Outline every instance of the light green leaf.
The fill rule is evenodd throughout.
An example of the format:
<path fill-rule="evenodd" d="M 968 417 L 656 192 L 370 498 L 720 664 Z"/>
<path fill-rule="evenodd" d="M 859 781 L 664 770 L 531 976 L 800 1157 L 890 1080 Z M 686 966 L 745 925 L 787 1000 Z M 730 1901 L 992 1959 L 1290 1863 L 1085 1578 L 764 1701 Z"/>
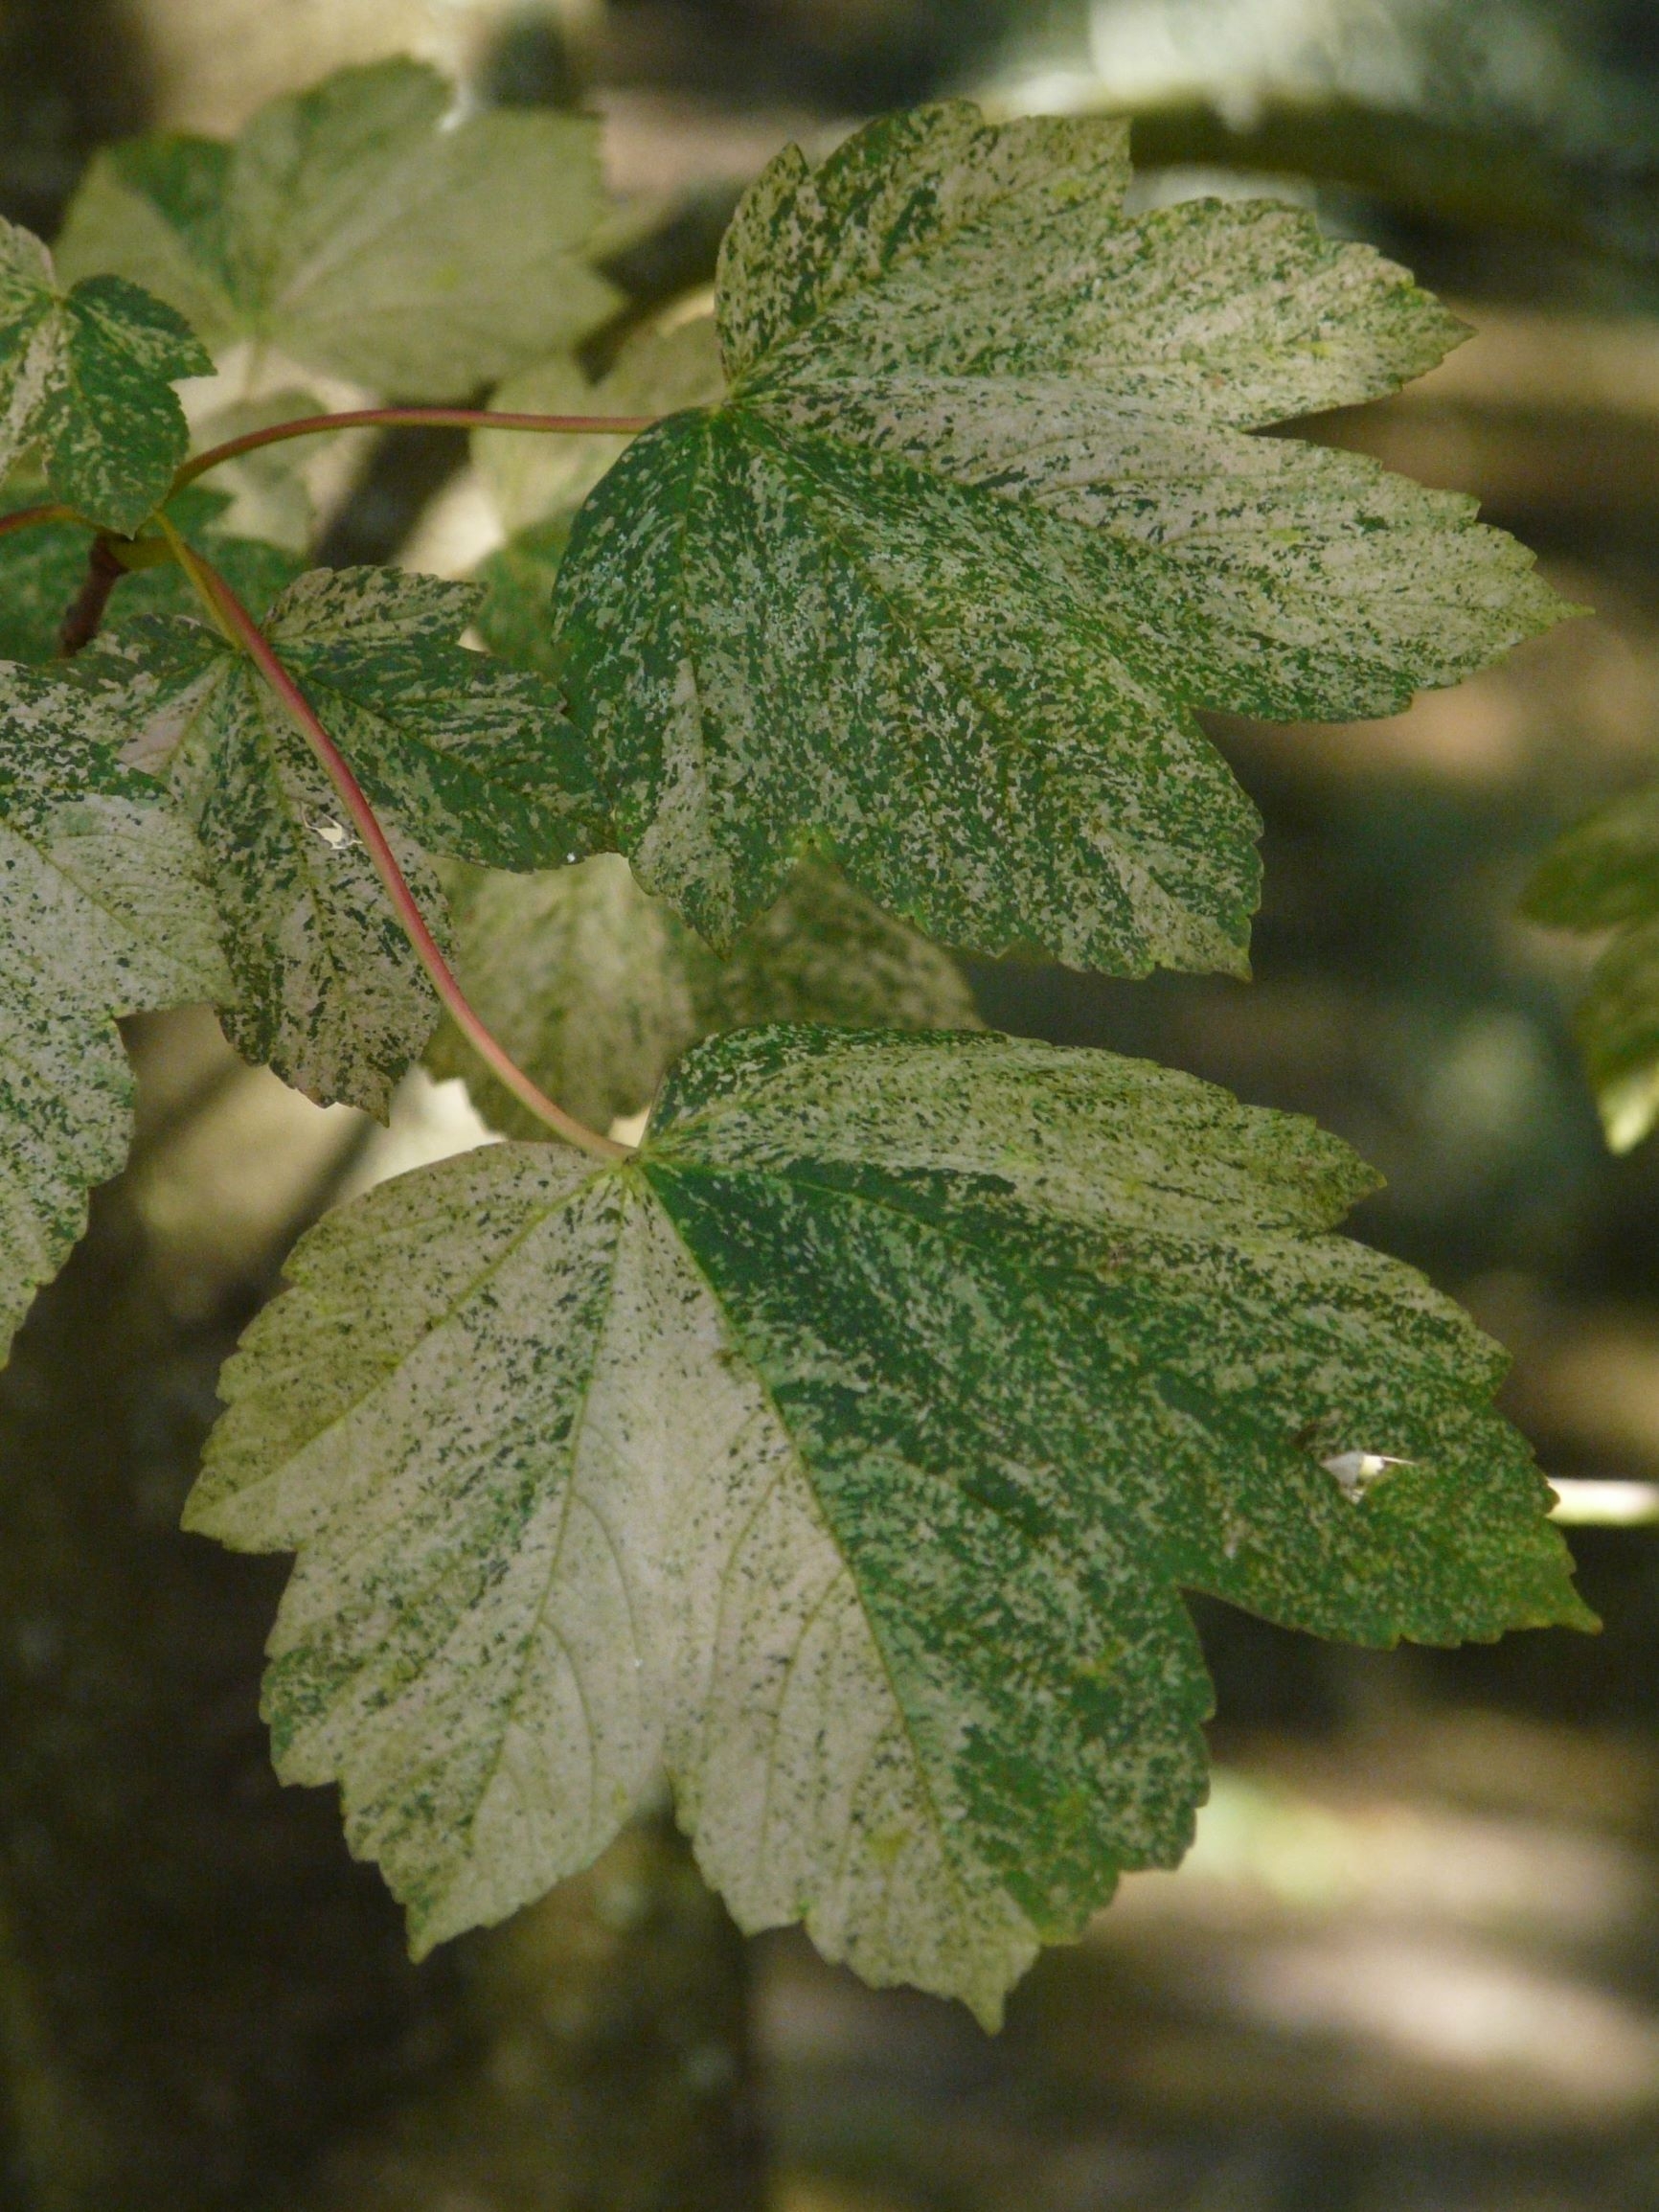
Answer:
<path fill-rule="evenodd" d="M 560 514 L 521 531 L 479 563 L 473 574 L 487 594 L 477 616 L 477 628 L 487 647 L 512 666 L 557 678 L 560 662 L 552 627 L 551 604 L 554 582 L 569 540 L 570 517 Z"/>
<path fill-rule="evenodd" d="M 643 893 L 621 856 L 601 854 L 580 865 L 526 876 L 456 870 L 448 877 L 458 972 L 470 1002 L 521 1068 L 577 1117 L 602 1129 L 649 1105 L 670 1064 L 693 1040 L 719 1030 L 781 1020 L 908 1029 L 977 1028 L 972 994 L 955 963 L 902 924 L 893 921 L 823 864 L 802 863 L 774 907 L 744 929 L 726 961 L 714 954 L 662 903 Z M 465 1076 L 481 1113 L 509 1134 L 538 1136 L 543 1129 L 482 1066 L 453 1025 L 445 1021 L 427 1049 L 426 1065 L 439 1077 Z"/>
<path fill-rule="evenodd" d="M 707 1031 L 775 1022 L 824 1022 L 850 1027 L 916 1030 L 978 1028 L 971 991 L 956 963 L 903 924 L 897 923 L 824 864 L 810 861 L 798 865 L 778 902 L 742 931 L 727 960 L 718 962 L 696 939 L 690 940 L 690 953 L 701 974 L 697 998 Z"/>
<path fill-rule="evenodd" d="M 649 328 L 628 340 L 606 376 L 591 384 L 569 354 L 555 356 L 504 382 L 491 397 L 490 407 L 497 411 L 570 415 L 660 415 L 718 400 L 725 387 L 713 315 L 697 312 L 680 320 Z M 474 431 L 472 456 L 507 531 L 512 535 L 549 517 L 572 514 L 613 464 L 628 441 L 613 436 L 576 436 Z"/>
<path fill-rule="evenodd" d="M 51 255 L 34 234 L 0 218 L 0 476 L 26 455 L 38 452 L 52 494 L 101 527 L 130 535 L 161 500 L 188 446 L 188 429 L 172 380 L 211 370 L 212 361 L 190 328 L 170 306 L 114 276 L 90 277 L 64 293 L 57 289 Z"/>
<path fill-rule="evenodd" d="M 1647 1136 L 1659 1119 L 1659 786 L 1648 786 L 1620 799 L 1562 836 L 1537 868 L 1525 895 L 1524 909 L 1534 921 L 1587 933 L 1614 932 L 1592 970 L 1577 1026 L 1590 1082 L 1595 1090 L 1608 1144 L 1616 1152 L 1630 1150 Z"/>
<path fill-rule="evenodd" d="M 226 1023 L 234 1043 L 315 1098 L 344 1100 L 382 1113 L 392 1085 L 422 1049 L 438 1008 L 364 848 L 347 827 L 330 782 L 284 708 L 243 657 L 200 621 L 134 622 L 82 658 L 89 678 L 123 685 L 134 761 L 166 776 L 205 847 L 223 911 L 239 1002 Z M 265 633 L 374 800 L 424 914 L 438 921 L 443 904 L 428 853 L 525 869 L 589 849 L 593 821 L 572 809 L 585 773 L 550 686 L 455 644 L 480 595 L 475 588 L 397 572 L 368 569 L 303 575 L 271 608 Z"/>
<path fill-rule="evenodd" d="M 507 1913 L 594 1857 L 666 1767 L 701 1864 L 747 1929 L 802 1919 L 822 1950 L 877 1983 L 903 1980 L 967 2000 L 988 2023 L 1040 1943 L 1073 1937 L 1124 1868 L 1174 1862 L 1202 1794 L 1209 1687 L 1180 1590 L 1204 1589 L 1295 1627 L 1370 1643 L 1489 1637 L 1516 1625 L 1586 1621 L 1524 1442 L 1489 1410 L 1503 1356 L 1410 1269 L 1325 1232 L 1373 1177 L 1343 1147 L 1302 1121 L 1247 1108 L 1193 1079 L 1111 1057 L 983 1036 L 913 1038 L 767 1028 L 697 1047 L 673 1078 L 643 1152 L 604 1170 L 550 1146 L 491 1147 L 395 1180 L 313 1230 L 234 1362 L 189 1524 L 240 1547 L 300 1552 L 271 1643 L 265 1703 L 284 1778 L 343 1784 L 348 1836 L 407 1904 L 416 1950 Z M 1356 1449 L 1402 1462 L 1356 1498 L 1326 1463 Z"/>
<path fill-rule="evenodd" d="M 0 659 L 39 664 L 57 658 L 60 624 L 85 581 L 91 534 L 80 525 L 58 522 L 0 536 Z M 218 493 L 194 485 L 168 503 L 169 517 L 209 557 L 258 618 L 301 571 L 301 564 L 276 545 L 233 534 L 224 527 L 229 502 Z M 110 599 L 104 627 L 113 630 L 141 614 L 186 612 L 197 604 L 177 566 L 168 562 L 125 576 Z M 16 471 L 0 491 L 0 514 L 47 501 L 45 479 Z"/>
<path fill-rule="evenodd" d="M 1450 316 L 1368 248 L 1324 241 L 1306 214 L 1265 203 L 1189 203 L 1131 221 L 1122 212 L 1127 128 L 1097 118 L 1039 119 L 994 127 L 963 102 L 871 125 L 812 171 L 797 149 L 780 156 L 742 202 L 721 252 L 717 312 L 731 392 L 722 406 L 677 415 L 637 440 L 586 502 L 553 590 L 566 683 L 642 880 L 717 944 L 771 901 L 802 850 L 832 851 L 862 888 L 942 941 L 993 951 L 1033 943 L 1078 966 L 1138 973 L 1154 965 L 1242 970 L 1257 881 L 1254 811 L 1192 718 L 1195 705 L 1284 718 L 1386 714 L 1420 685 L 1449 683 L 1563 613 L 1511 540 L 1475 526 L 1469 502 L 1421 490 L 1357 458 L 1248 433 L 1296 414 L 1378 395 L 1432 365 L 1464 333 Z"/>
<path fill-rule="evenodd" d="M 230 995 L 200 855 L 187 826 L 166 808 L 155 786 L 116 764 L 112 743 L 121 724 L 88 691 L 48 672 L 0 665 L 0 1357 L 38 1287 L 59 1268 L 85 1224 L 87 1189 L 119 1172 L 131 1137 L 131 1080 L 114 1015 Z"/>
<path fill-rule="evenodd" d="M 528 111 L 476 113 L 452 123 L 453 88 L 432 69 L 405 59 L 341 71 L 307 92 L 278 99 L 257 114 L 233 146 L 161 134 L 98 154 L 69 212 L 59 249 L 66 269 L 130 276 L 177 305 L 219 352 L 240 338 L 276 349 L 295 362 L 404 399 L 458 398 L 553 352 L 603 319 L 616 296 L 580 257 L 602 210 L 596 125 L 590 118 Z"/>
<path fill-rule="evenodd" d="M 275 544 L 296 556 L 307 553 L 317 533 L 317 512 L 311 480 L 318 464 L 352 467 L 351 457 L 329 440 L 302 439 L 255 449 L 213 470 L 215 490 L 228 500 L 225 527 L 231 533 Z M 196 418 L 194 427 L 197 448 L 205 449 L 257 431 L 330 411 L 326 399 L 304 387 L 286 387 L 251 399 L 239 399 Z"/>

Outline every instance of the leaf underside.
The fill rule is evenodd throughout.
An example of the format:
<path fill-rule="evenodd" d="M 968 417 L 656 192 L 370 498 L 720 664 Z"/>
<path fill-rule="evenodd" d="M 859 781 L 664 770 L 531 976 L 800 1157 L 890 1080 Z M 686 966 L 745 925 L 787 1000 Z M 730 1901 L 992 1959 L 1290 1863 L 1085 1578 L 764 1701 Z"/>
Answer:
<path fill-rule="evenodd" d="M 365 849 L 347 826 L 330 783 L 284 709 L 242 656 L 199 620 L 145 618 L 126 626 L 76 663 L 78 674 L 119 697 L 130 738 L 127 756 L 166 779 L 204 847 L 224 920 L 237 1000 L 225 1021 L 233 1042 L 314 1098 L 385 1111 L 392 1086 L 420 1052 L 437 1021 L 438 1004 Z M 575 809 L 585 772 L 551 687 L 455 643 L 479 599 L 476 588 L 385 570 L 308 572 L 279 598 L 264 625 L 269 638 L 374 801 L 421 911 L 443 931 L 443 903 L 431 855 L 528 869 L 591 847 L 595 824 Z"/>
<path fill-rule="evenodd" d="M 1525 1443 L 1489 1409 L 1502 1355 L 1411 1270 L 1326 1231 L 1373 1178 L 1334 1139 L 1149 1064 L 982 1035 L 912 1038 L 770 1027 L 696 1047 L 671 1081 L 642 1152 L 603 1170 L 549 1146 L 494 1146 L 401 1177 L 330 1218 L 297 1248 L 286 1291 L 243 1339 L 188 1521 L 236 1546 L 300 1553 L 271 1643 L 265 1703 L 285 1778 L 343 1784 L 348 1836 L 406 1902 L 416 1950 L 509 1912 L 596 1855 L 666 1767 L 703 1867 L 747 1929 L 803 1919 L 820 1948 L 877 1983 L 904 1980 L 966 1999 L 989 2024 L 1039 1944 L 1073 1936 L 1123 1870 L 1178 1859 L 1202 1792 L 1209 1687 L 1180 1589 L 1207 1590 L 1290 1626 L 1370 1643 L 1446 1642 L 1584 1615 Z M 1319 1462 L 1345 1450 L 1383 1450 L 1406 1461 L 1355 1503 Z"/>
<path fill-rule="evenodd" d="M 597 125 L 590 117 L 496 109 L 451 122 L 454 89 L 432 68 L 403 58 L 339 72 L 307 92 L 279 98 L 258 113 L 234 144 L 161 133 L 98 153 L 69 211 L 58 252 L 73 272 L 114 271 L 144 285 L 182 311 L 216 352 L 247 339 L 303 365 L 406 400 L 457 399 L 568 344 L 609 313 L 617 295 L 584 262 L 580 251 L 602 210 Z"/>
<path fill-rule="evenodd" d="M 780 155 L 742 202 L 722 248 L 716 312 L 730 387 L 723 404 L 675 415 L 635 442 L 581 510 L 553 594 L 559 667 L 640 878 L 718 946 L 775 899 L 794 856 L 824 848 L 870 896 L 942 942 L 987 951 L 1038 946 L 1075 966 L 1139 974 L 1154 965 L 1242 970 L 1257 885 L 1255 811 L 1192 718 L 1198 705 L 1279 718 L 1388 714 L 1420 686 L 1452 682 L 1564 612 L 1511 539 L 1475 526 L 1470 502 L 1413 486 L 1354 456 L 1248 433 L 1295 415 L 1383 394 L 1440 360 L 1463 328 L 1369 248 L 1325 242 L 1305 214 L 1267 203 L 1188 203 L 1135 220 L 1124 216 L 1127 126 L 1086 117 L 992 125 L 960 102 L 871 125 L 812 171 L 796 148 Z"/>
<path fill-rule="evenodd" d="M 94 275 L 62 293 L 57 287 L 51 255 L 30 232 L 0 218 L 0 477 L 30 454 L 38 454 L 52 495 L 101 527 L 130 535 L 159 503 L 187 449 L 188 429 L 172 380 L 211 370 L 211 359 L 189 326 L 171 308 L 117 276 Z"/>
<path fill-rule="evenodd" d="M 454 870 L 448 879 L 458 974 L 470 1004 L 521 1068 L 577 1117 L 599 1129 L 648 1106 L 671 1062 L 694 1040 L 722 1030 L 781 1020 L 900 1029 L 977 1028 L 972 994 L 954 962 L 817 862 L 801 864 L 775 907 L 744 930 L 728 960 L 713 954 L 664 904 L 642 892 L 620 855 L 601 854 L 577 866 L 527 876 Z M 539 1136 L 543 1129 L 480 1064 L 451 1022 L 443 1022 L 426 1052 L 426 1065 L 438 1077 L 464 1076 L 479 1109 L 492 1127 L 513 1136 Z"/>
<path fill-rule="evenodd" d="M 0 1347 L 2 1357 L 37 1287 L 58 1270 L 85 1223 L 87 1191 L 123 1166 L 131 1133 L 131 1082 L 114 1015 L 230 995 L 201 860 L 187 827 L 163 807 L 161 792 L 116 764 L 108 719 L 80 690 L 48 672 L 0 665 Z"/>

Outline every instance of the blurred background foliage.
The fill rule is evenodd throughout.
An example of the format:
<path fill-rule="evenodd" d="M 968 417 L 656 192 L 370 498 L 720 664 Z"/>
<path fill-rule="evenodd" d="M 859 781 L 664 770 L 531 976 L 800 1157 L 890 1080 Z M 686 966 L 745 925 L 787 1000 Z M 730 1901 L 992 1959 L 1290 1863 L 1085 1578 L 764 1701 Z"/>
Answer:
<path fill-rule="evenodd" d="M 1564 824 L 1659 773 L 1659 14 L 1650 0 L 5 0 L 0 7 L 0 210 L 50 235 L 93 147 L 145 126 L 231 130 L 270 93 L 391 50 L 438 59 L 485 102 L 595 105 L 619 209 L 609 268 L 628 303 L 585 365 L 601 372 L 626 327 L 701 286 L 740 185 L 788 135 L 817 146 L 877 107 L 966 88 L 998 104 L 1132 111 L 1144 203 L 1202 190 L 1284 193 L 1408 262 L 1479 334 L 1400 399 L 1308 426 L 1431 483 L 1473 492 L 1593 614 L 1393 721 L 1340 728 L 1215 730 L 1268 819 L 1255 982 L 1113 983 L 1010 962 L 971 974 L 991 1024 L 1163 1059 L 1335 1128 L 1389 1176 L 1357 1226 L 1464 1298 L 1516 1357 L 1508 1399 L 1551 1473 L 1621 1485 L 1573 1539 L 1602 1637 L 1540 1634 L 1465 1653 L 1348 1653 L 1202 1608 L 1218 1691 L 1216 1795 L 1180 1875 L 1136 1878 L 1084 1943 L 1034 1971 L 997 2042 L 930 1999 L 862 1990 L 788 1935 L 741 1945 L 659 1820 L 541 1906 L 411 1970 L 378 1881 L 347 1861 L 331 1800 L 273 1786 L 257 1716 L 257 1667 L 282 1567 L 217 1555 L 175 1530 L 221 1357 L 304 1222 L 338 1193 L 460 1140 L 454 1095 L 414 1085 L 389 1134 L 314 1108 L 237 1063 L 199 1015 L 133 1024 L 144 1086 L 141 1144 L 64 1279 L 41 1299 L 0 1392 L 0 2212 L 1600 2212 L 1659 2204 L 1659 1144 L 1607 1154 L 1571 1038 L 1590 948 L 1518 918 L 1528 872 Z M 501 535 L 459 437 L 371 445 L 324 487 L 322 556 L 467 569 Z"/>

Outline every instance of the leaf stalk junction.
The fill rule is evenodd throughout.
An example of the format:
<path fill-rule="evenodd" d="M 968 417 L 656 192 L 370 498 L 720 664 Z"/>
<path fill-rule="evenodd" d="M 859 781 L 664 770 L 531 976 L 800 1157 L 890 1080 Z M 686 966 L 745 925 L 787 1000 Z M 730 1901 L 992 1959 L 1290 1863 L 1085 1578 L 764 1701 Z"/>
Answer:
<path fill-rule="evenodd" d="M 534 1117 L 562 1140 L 601 1159 L 625 1158 L 631 1151 L 569 1115 L 520 1069 L 471 1007 L 420 911 L 367 794 L 298 685 L 224 577 L 186 541 L 159 509 L 154 517 L 168 549 L 162 554 L 154 540 L 123 540 L 104 531 L 95 532 L 84 584 L 63 618 L 58 639 L 62 657 L 71 657 L 97 636 L 111 593 L 123 575 L 161 558 L 176 561 L 222 635 L 250 658 L 285 708 L 332 783 L 384 885 L 395 911 L 441 1002 L 485 1064 Z M 364 427 L 430 427 L 485 428 L 534 433 L 632 436 L 654 425 L 657 416 L 561 416 L 439 406 L 372 406 L 300 418 L 241 434 L 191 458 L 175 472 L 169 498 L 211 469 L 248 452 L 299 437 Z M 0 536 L 36 525 L 85 519 L 65 504 L 52 501 L 0 516 Z"/>
<path fill-rule="evenodd" d="M 424 918 L 371 803 L 348 763 L 258 625 L 221 574 L 183 540 L 163 515 L 157 517 L 178 562 L 220 631 L 250 658 L 287 711 L 333 785 L 382 881 L 398 918 L 445 1010 L 496 1078 L 557 1136 L 594 1156 L 608 1160 L 625 1157 L 630 1150 L 582 1124 L 552 1101 L 512 1060 L 471 1007 Z"/>

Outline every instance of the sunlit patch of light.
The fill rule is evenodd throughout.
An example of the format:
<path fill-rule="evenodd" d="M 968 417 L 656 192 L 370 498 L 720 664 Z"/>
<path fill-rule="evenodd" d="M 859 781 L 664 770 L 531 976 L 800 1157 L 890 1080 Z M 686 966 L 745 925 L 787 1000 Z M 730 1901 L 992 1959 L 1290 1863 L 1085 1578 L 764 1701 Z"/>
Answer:
<path fill-rule="evenodd" d="M 1210 1802 L 1199 1812 L 1194 1843 L 1178 1872 L 1131 1875 L 1098 1926 L 1104 1940 L 1131 1921 L 1182 1921 L 1240 1930 L 1342 1919 L 1510 1932 L 1540 1928 L 1596 1939 L 1634 1924 L 1643 1913 L 1649 1877 L 1646 1860 L 1625 1841 L 1543 1820 L 1496 1815 L 1385 1798 L 1329 1804 L 1273 1779 L 1218 1767 L 1213 1773 Z"/>
<path fill-rule="evenodd" d="M 1550 1517 L 1564 1525 L 1638 1526 L 1659 1522 L 1659 1483 L 1636 1480 L 1551 1477 L 1551 1483 L 1558 1498 Z"/>
<path fill-rule="evenodd" d="M 1608 2112 L 1646 2104 L 1659 2096 L 1659 2023 L 1621 1998 L 1589 1984 L 1520 1963 L 1484 1948 L 1397 1935 L 1346 1932 L 1317 1943 L 1276 1948 L 1235 1964 L 1230 1979 L 1239 2008 L 1259 2022 L 1298 2035 L 1346 2038 L 1450 2069 L 1500 2069 L 1523 2075 L 1580 2109 Z"/>
<path fill-rule="evenodd" d="M 501 1141 L 478 1114 L 460 1077 L 437 1083 L 422 1068 L 411 1068 L 394 1094 L 388 1125 L 373 1132 L 339 1196 L 343 1199 L 354 1197 L 393 1177 L 483 1145 Z"/>

